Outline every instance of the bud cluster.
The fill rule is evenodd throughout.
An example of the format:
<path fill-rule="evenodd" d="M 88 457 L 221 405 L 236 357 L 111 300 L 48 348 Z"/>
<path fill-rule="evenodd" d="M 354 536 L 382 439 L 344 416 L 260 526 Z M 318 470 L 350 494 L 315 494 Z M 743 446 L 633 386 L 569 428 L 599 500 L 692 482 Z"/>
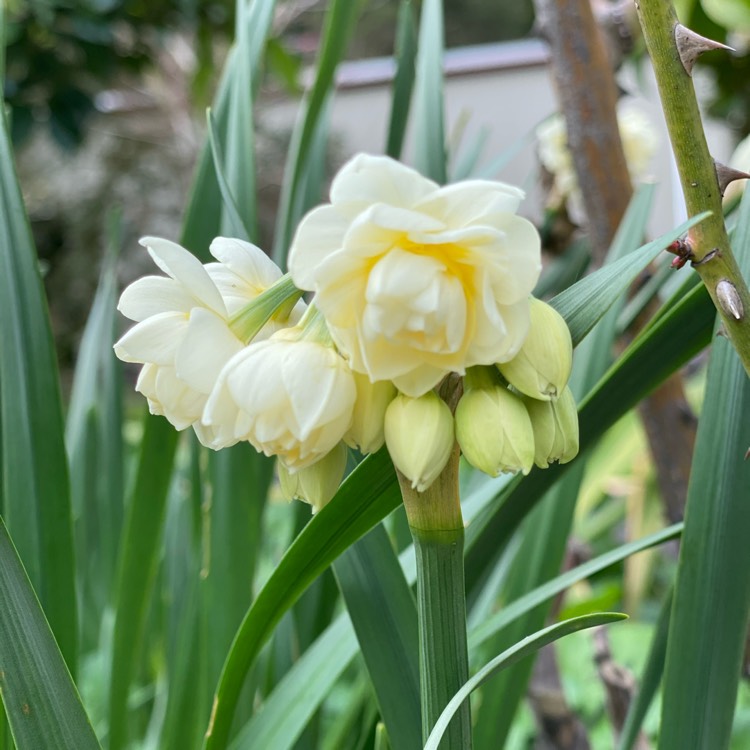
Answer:
<path fill-rule="evenodd" d="M 556 310 L 542 301 L 530 298 L 531 328 L 521 349 L 511 361 L 491 366 L 478 366 L 469 368 L 464 378 L 463 391 L 453 418 L 447 405 L 432 392 L 415 399 L 400 394 L 385 413 L 385 440 L 396 467 L 412 482 L 412 486 L 419 491 L 426 489 L 447 463 L 455 438 L 466 460 L 474 467 L 493 477 L 502 473 L 529 472 L 534 464 L 544 469 L 554 462 L 567 463 L 578 454 L 578 419 L 575 401 L 567 384 L 572 364 L 572 343 L 567 325 Z"/>

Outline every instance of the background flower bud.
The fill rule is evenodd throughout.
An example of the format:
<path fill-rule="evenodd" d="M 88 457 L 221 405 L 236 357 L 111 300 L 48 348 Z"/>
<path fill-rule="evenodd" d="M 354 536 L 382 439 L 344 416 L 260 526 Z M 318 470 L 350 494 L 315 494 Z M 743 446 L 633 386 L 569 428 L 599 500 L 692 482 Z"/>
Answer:
<path fill-rule="evenodd" d="M 509 383 L 524 394 L 536 399 L 547 400 L 555 398 L 560 394 L 567 384 L 572 365 L 572 343 L 569 329 L 561 315 L 549 305 L 532 297 L 530 303 L 531 324 L 529 333 L 519 353 L 512 360 L 496 365 Z"/>
<path fill-rule="evenodd" d="M 548 401 L 543 401 L 528 398 L 524 401 L 530 417 L 534 435 L 535 447 L 534 463 L 541 468 L 547 468 L 551 462 L 557 461 L 562 464 L 569 462 L 579 453 L 579 432 L 578 415 L 575 400 L 569 388 L 565 387 L 557 399 Z"/>
<path fill-rule="evenodd" d="M 354 407 L 352 424 L 344 439 L 347 444 L 358 449 L 364 454 L 375 453 L 384 444 L 384 421 L 386 409 L 397 393 L 395 386 L 389 381 L 382 381 L 371 383 L 368 376 L 354 372 L 353 374 L 356 387 L 356 399 Z"/>
<path fill-rule="evenodd" d="M 317 462 L 307 467 L 291 473 L 281 461 L 277 462 L 279 478 L 282 492 L 285 498 L 289 500 L 299 499 L 311 505 L 314 513 L 318 511 L 330 501 L 338 490 L 345 471 L 348 456 L 348 452 L 345 444 L 341 442 Z"/>
<path fill-rule="evenodd" d="M 466 459 L 476 468 L 493 477 L 503 472 L 521 472 L 528 474 L 534 462 L 534 436 L 530 419 L 522 400 L 502 385 L 491 385 L 487 387 L 469 388 L 458 403 L 455 416 L 457 440 Z"/>
<path fill-rule="evenodd" d="M 453 416 L 448 406 L 432 391 L 414 399 L 399 393 L 386 409 L 384 424 L 385 441 L 394 464 L 399 471 L 411 481 L 412 487 L 421 492 L 425 491 L 437 477 L 446 465 L 454 445 L 454 433 Z"/>

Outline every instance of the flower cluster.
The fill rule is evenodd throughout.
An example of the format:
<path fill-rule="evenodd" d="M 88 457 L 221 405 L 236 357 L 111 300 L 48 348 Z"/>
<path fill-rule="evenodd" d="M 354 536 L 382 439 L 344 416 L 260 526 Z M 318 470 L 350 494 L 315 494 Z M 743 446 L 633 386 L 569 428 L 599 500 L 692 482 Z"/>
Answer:
<path fill-rule="evenodd" d="M 347 163 L 332 182 L 330 203 L 314 209 L 303 219 L 291 244 L 287 277 L 255 245 L 218 237 L 209 248 L 217 262 L 204 265 L 177 244 L 149 237 L 142 241 L 165 276 L 139 279 L 124 291 L 118 308 L 137 324 L 114 345 L 119 358 L 143 365 L 136 387 L 147 398 L 151 412 L 165 416 L 178 430 L 192 426 L 201 442 L 214 450 L 246 440 L 264 454 L 278 458 L 282 492 L 320 507 L 334 495 L 347 464 L 347 445 L 367 455 L 386 445 L 396 466 L 419 492 L 425 490 L 442 470 L 457 441 L 468 461 L 491 475 L 571 459 L 577 450 L 577 415 L 567 384 L 571 361 L 570 335 L 564 321 L 552 308 L 530 296 L 540 271 L 540 240 L 533 225 L 516 214 L 523 192 L 502 183 L 475 180 L 442 187 L 389 158 L 360 155 Z M 452 372 L 464 377 L 464 392 L 454 416 L 434 390 Z M 309 308 L 299 299 L 303 291 L 315 293 Z"/>
<path fill-rule="evenodd" d="M 571 220 L 580 225 L 585 222 L 585 213 L 571 154 L 569 149 L 565 121 L 560 115 L 555 115 L 539 125 L 536 131 L 539 162 L 552 179 L 547 202 L 550 209 L 558 209 L 565 203 Z M 617 120 L 626 160 L 632 181 L 637 184 L 647 178 L 650 164 L 658 145 L 656 132 L 648 117 L 630 100 L 624 100 L 618 105 Z"/>

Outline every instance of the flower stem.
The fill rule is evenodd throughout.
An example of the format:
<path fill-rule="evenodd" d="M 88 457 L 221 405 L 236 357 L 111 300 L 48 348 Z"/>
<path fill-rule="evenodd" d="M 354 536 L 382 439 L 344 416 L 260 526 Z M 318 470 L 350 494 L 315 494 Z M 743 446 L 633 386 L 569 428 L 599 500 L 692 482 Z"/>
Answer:
<path fill-rule="evenodd" d="M 672 3 L 661 0 L 639 0 L 636 5 L 646 44 L 651 57 L 689 216 L 708 210 L 713 214 L 691 230 L 689 237 L 693 263 L 709 292 L 722 319 L 725 331 L 738 353 L 746 371 L 750 374 L 750 292 L 740 273 L 731 249 L 723 219 L 721 196 L 715 169 L 707 144 L 692 80 L 681 60 L 675 33 L 679 26 Z"/>
<path fill-rule="evenodd" d="M 447 465 L 431 486 L 421 493 L 412 488 L 410 481 L 397 472 L 416 553 L 417 581 L 417 605 L 419 625 L 420 675 L 423 742 L 427 739 L 437 719 L 451 698 L 469 678 L 463 550 L 464 544 L 464 529 L 459 499 L 458 482 L 459 450 L 456 444 Z M 470 750 L 472 746 L 470 703 L 465 702 L 450 724 L 441 747 L 450 750 Z M 460 382 L 449 379 L 441 394 L 453 411 L 461 392 Z"/>

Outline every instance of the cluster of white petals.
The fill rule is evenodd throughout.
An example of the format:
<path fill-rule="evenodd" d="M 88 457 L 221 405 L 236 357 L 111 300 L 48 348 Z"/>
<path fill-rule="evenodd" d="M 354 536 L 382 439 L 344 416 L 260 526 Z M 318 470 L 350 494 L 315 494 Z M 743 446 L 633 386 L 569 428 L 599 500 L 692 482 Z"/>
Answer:
<path fill-rule="evenodd" d="M 115 344 L 115 353 L 121 360 L 143 364 L 136 387 L 147 399 L 151 413 L 165 416 L 178 430 L 193 426 L 202 442 L 209 443 L 214 438 L 200 421 L 205 404 L 222 368 L 245 344 L 230 327 L 230 316 L 282 278 L 280 270 L 259 248 L 246 242 L 225 238 L 216 238 L 209 248 L 217 262 L 203 265 L 189 252 L 172 241 L 148 236 L 141 240 L 156 264 L 167 276 L 147 276 L 136 281 L 124 290 L 117 308 L 128 318 L 138 323 Z M 279 326 L 277 322 L 269 321 L 257 335 L 258 339 L 268 338 Z M 297 308 L 292 315 L 292 322 L 298 320 L 303 308 Z"/>
<path fill-rule="evenodd" d="M 571 153 L 568 144 L 566 124 L 561 115 L 554 115 L 539 125 L 536 131 L 538 160 L 553 179 L 547 202 L 550 207 L 556 209 L 565 204 L 571 219 L 579 224 L 585 223 L 585 212 Z M 650 166 L 658 146 L 658 137 L 652 123 L 646 114 L 631 100 L 625 99 L 618 104 L 617 119 L 624 152 L 631 179 L 636 184 L 648 179 Z"/>
<path fill-rule="evenodd" d="M 567 436 L 570 414 L 548 409 L 542 416 L 559 434 L 535 457 L 531 419 L 519 393 L 554 403 L 566 387 L 572 353 L 568 328 L 558 314 L 530 296 L 540 273 L 540 238 L 533 224 L 515 214 L 524 193 L 511 185 L 475 180 L 442 187 L 389 158 L 358 155 L 343 167 L 332 183 L 330 203 L 311 210 L 303 219 L 292 242 L 289 259 L 291 281 L 257 246 L 220 237 L 209 248 L 216 261 L 204 265 L 178 244 L 150 237 L 142 241 L 165 276 L 141 278 L 124 291 L 118 308 L 137 324 L 115 344 L 120 359 L 143 364 L 137 385 L 153 413 L 165 416 L 178 430 L 192 426 L 203 444 L 217 450 L 245 440 L 265 455 L 278 457 L 282 492 L 320 508 L 334 495 L 347 461 L 347 445 L 367 454 L 386 444 L 396 466 L 421 493 L 433 482 L 454 450 L 456 436 L 468 459 L 487 472 L 530 470 L 531 464 L 570 459 L 573 442 Z M 433 389 L 449 374 L 467 375 L 465 399 L 454 416 Z M 314 294 L 313 304 L 306 309 L 292 283 Z"/>
<path fill-rule="evenodd" d="M 332 337 L 354 370 L 367 375 L 372 382 L 387 380 L 408 396 L 419 397 L 434 387 L 449 372 L 464 373 L 467 367 L 511 360 L 520 349 L 529 328 L 528 297 L 540 273 L 540 239 L 532 224 L 515 213 L 524 194 L 516 188 L 498 182 L 468 181 L 442 187 L 390 158 L 359 155 L 347 163 L 333 180 L 330 204 L 313 209 L 302 221 L 293 240 L 289 258 L 290 273 L 297 287 L 315 292 L 317 305 L 327 320 Z"/>

